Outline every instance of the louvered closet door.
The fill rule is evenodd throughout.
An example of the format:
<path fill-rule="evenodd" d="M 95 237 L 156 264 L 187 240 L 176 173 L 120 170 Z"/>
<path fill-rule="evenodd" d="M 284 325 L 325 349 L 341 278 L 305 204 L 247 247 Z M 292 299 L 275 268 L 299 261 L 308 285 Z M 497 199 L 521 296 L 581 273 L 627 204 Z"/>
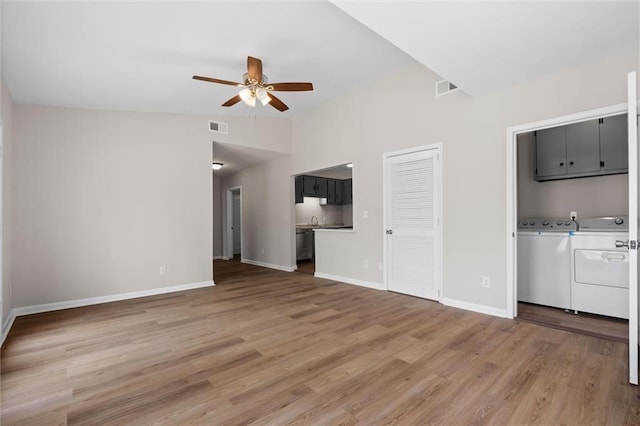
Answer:
<path fill-rule="evenodd" d="M 386 244 L 387 288 L 392 291 L 435 300 L 439 300 L 439 256 L 440 238 L 438 213 L 440 210 L 438 189 L 440 185 L 439 149 L 432 149 L 404 154 L 387 156 L 386 161 L 386 189 L 385 193 L 386 215 Z"/>

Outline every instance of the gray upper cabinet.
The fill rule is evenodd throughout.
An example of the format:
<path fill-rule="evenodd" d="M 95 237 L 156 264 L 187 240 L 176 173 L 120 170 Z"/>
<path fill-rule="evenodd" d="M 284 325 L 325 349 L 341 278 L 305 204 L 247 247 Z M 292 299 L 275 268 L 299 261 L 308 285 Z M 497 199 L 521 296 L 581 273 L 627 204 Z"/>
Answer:
<path fill-rule="evenodd" d="M 600 128 L 600 144 L 602 167 L 609 173 L 626 173 L 628 170 L 628 137 L 627 133 L 628 125 L 626 115 L 620 115 L 601 119 Z"/>
<path fill-rule="evenodd" d="M 597 119 L 579 123 L 566 126 L 567 174 L 575 174 L 600 171 L 599 123 Z"/>
<path fill-rule="evenodd" d="M 543 178 L 551 178 L 567 174 L 566 159 L 566 130 L 565 126 L 541 130 L 536 132 L 536 177 L 539 181 Z"/>
<path fill-rule="evenodd" d="M 579 123 L 536 131 L 536 170 L 535 179 L 541 181 L 593 176 L 627 172 L 626 122 L 625 115 L 592 120 Z"/>

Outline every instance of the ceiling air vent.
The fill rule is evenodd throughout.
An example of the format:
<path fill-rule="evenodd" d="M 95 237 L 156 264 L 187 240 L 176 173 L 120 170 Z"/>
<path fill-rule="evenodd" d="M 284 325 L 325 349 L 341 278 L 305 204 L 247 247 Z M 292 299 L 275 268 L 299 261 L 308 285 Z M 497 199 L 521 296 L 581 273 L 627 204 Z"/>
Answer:
<path fill-rule="evenodd" d="M 458 88 L 458 87 L 449 81 L 445 80 L 441 80 L 441 81 L 436 82 L 435 87 L 436 93 L 436 97 L 438 97 L 452 92 L 459 89 Z"/>
<path fill-rule="evenodd" d="M 226 123 L 213 121 L 209 121 L 209 130 L 215 133 L 224 134 L 228 134 L 228 124 Z"/>

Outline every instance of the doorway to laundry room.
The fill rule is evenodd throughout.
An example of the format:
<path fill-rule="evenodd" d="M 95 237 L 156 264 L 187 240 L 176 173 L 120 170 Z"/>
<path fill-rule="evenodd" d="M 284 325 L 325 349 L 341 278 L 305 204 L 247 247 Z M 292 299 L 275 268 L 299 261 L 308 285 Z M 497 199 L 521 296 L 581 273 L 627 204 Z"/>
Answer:
<path fill-rule="evenodd" d="M 515 232 L 517 259 L 516 313 L 518 319 L 565 330 L 621 341 L 628 341 L 628 297 L 629 279 L 628 248 L 616 246 L 616 242 L 628 240 L 629 206 L 628 186 L 627 117 L 623 111 L 603 111 L 594 116 L 538 128 L 518 134 L 516 145 L 516 194 L 517 228 Z"/>

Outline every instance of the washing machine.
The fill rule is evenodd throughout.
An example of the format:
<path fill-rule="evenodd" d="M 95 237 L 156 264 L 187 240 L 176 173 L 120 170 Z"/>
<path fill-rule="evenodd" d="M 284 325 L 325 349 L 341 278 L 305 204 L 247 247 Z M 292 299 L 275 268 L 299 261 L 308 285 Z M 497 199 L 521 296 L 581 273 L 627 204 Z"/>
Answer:
<path fill-rule="evenodd" d="M 533 219 L 523 219 L 518 222 L 517 247 L 517 295 L 519 301 L 566 309 L 571 309 L 570 240 L 578 228 L 577 223 L 569 219 L 561 218 L 535 218 Z"/>
<path fill-rule="evenodd" d="M 616 246 L 616 241 L 628 241 L 628 217 L 598 217 L 586 219 L 579 221 L 579 231 L 574 233 L 571 240 L 571 309 L 577 313 L 584 312 L 628 319 L 629 303 L 629 257 L 627 248 Z"/>

